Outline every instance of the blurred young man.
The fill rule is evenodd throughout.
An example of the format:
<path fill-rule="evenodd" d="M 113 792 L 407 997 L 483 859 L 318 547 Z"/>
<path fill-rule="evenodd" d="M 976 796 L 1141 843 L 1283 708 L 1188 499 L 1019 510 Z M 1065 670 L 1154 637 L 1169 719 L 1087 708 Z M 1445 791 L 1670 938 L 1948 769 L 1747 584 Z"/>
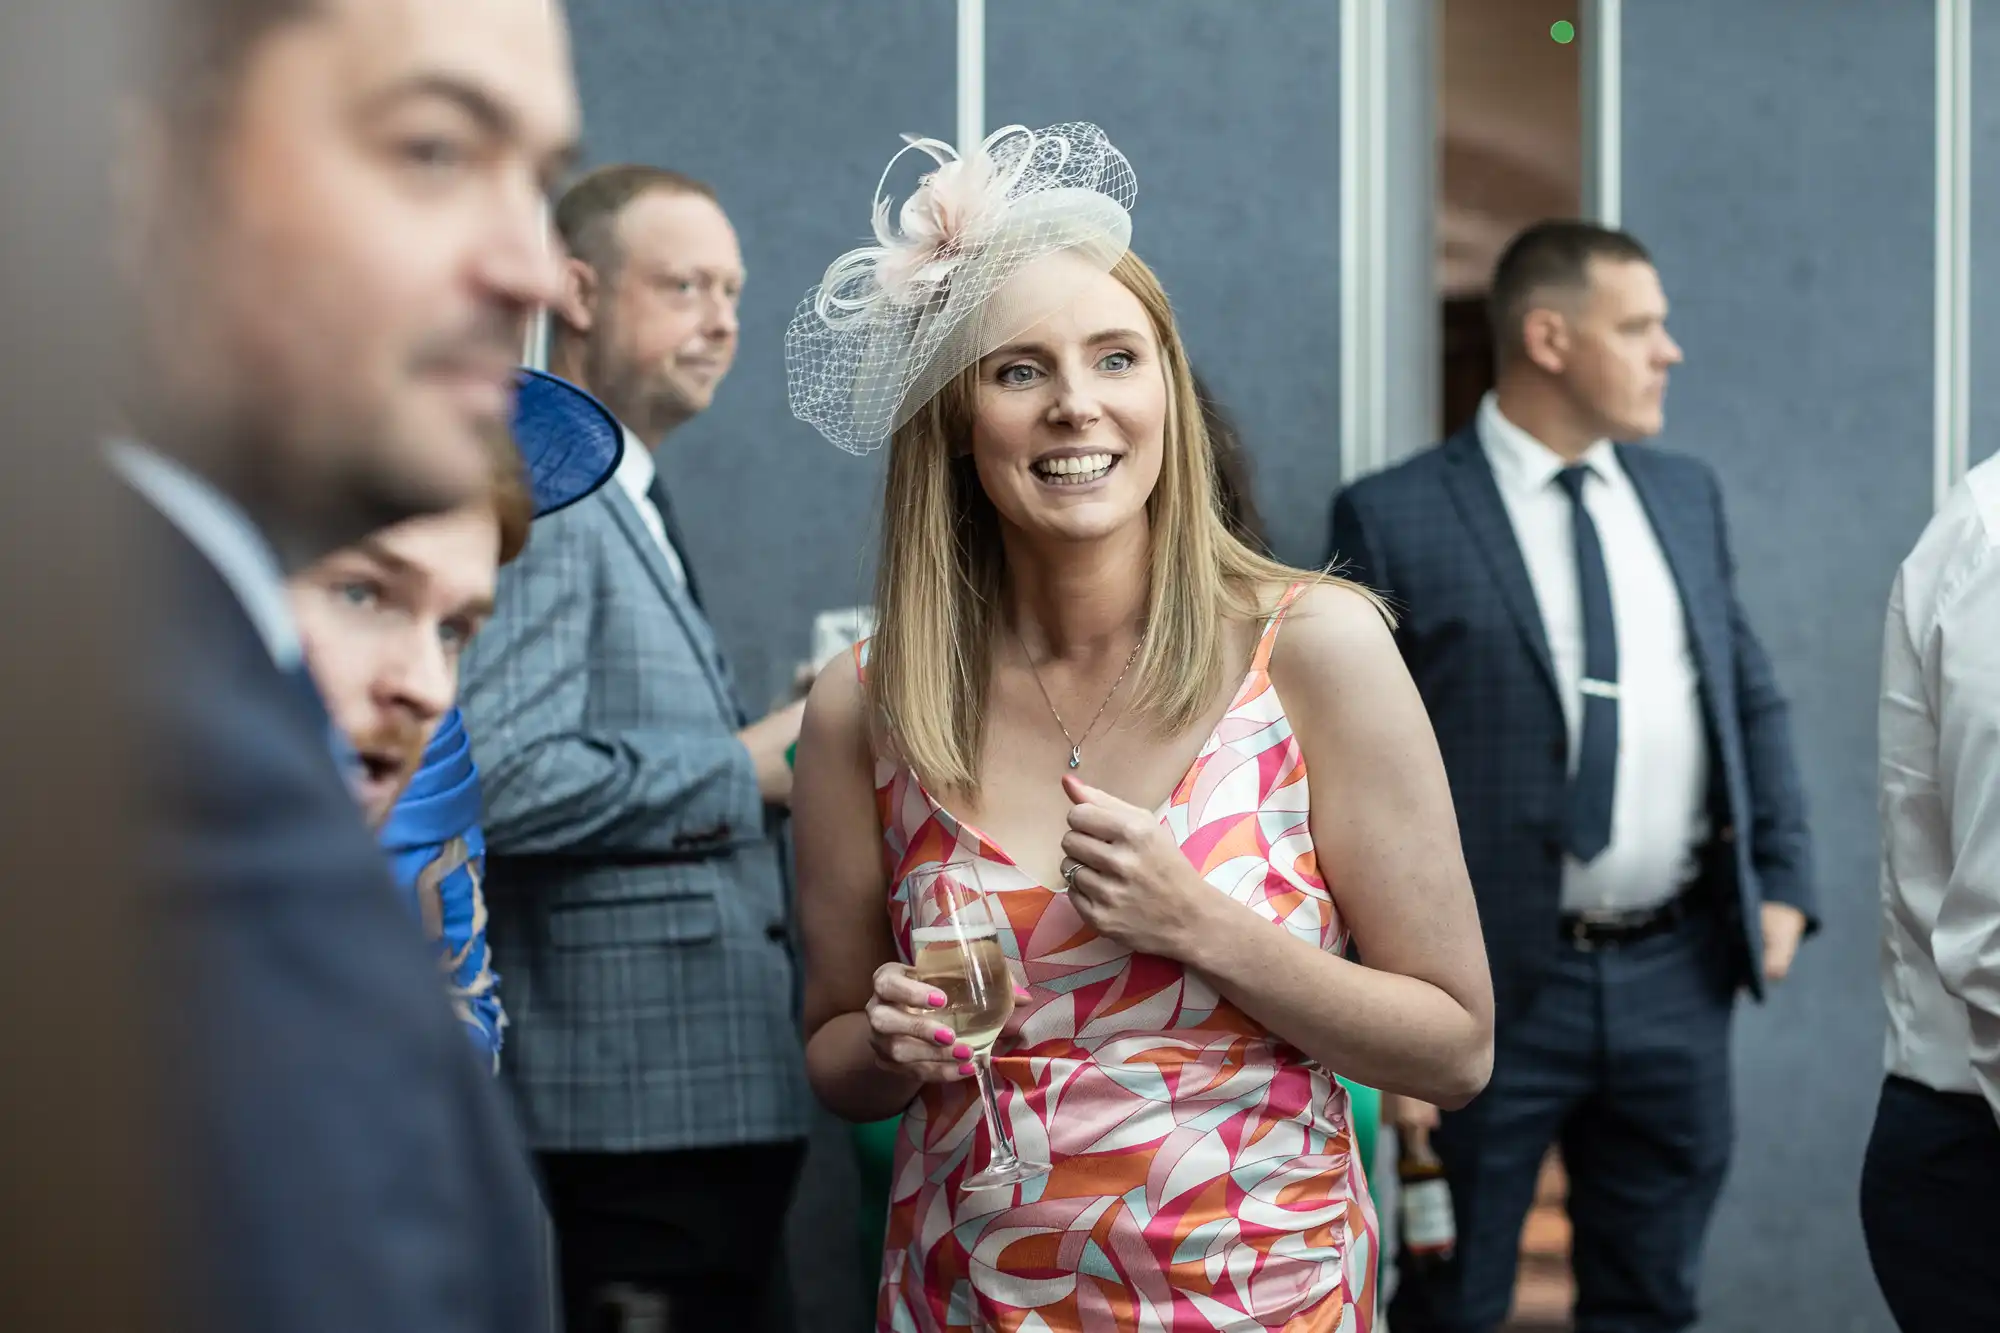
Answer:
<path fill-rule="evenodd" d="M 511 438 L 496 432 L 489 444 L 492 479 L 483 498 L 442 515 L 406 520 L 331 554 L 290 580 L 291 598 L 313 675 L 354 760 L 350 776 L 368 821 L 388 850 L 397 883 L 437 951 L 455 1011 L 488 1061 L 497 1065 L 505 1020 L 486 940 L 479 782 L 462 719 L 455 709 L 460 657 L 492 612 L 496 574 L 528 545 L 531 520 L 574 503 L 609 478 L 623 447 L 617 423 L 587 395 L 555 377 L 526 372 L 520 389 Z"/>

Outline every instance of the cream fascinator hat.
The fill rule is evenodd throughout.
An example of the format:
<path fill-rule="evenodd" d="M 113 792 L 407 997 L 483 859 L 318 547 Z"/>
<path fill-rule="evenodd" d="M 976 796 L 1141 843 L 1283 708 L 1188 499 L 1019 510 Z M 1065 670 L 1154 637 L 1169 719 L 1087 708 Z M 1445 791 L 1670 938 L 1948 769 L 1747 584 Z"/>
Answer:
<path fill-rule="evenodd" d="M 801 304 L 786 333 L 786 356 L 790 403 L 793 413 L 849 453 L 865 454 L 879 447 L 958 373 L 1053 313 L 1028 293 L 1002 294 L 1010 278 L 1035 261 L 1062 251 L 1108 272 L 1128 250 L 1137 181 L 1129 164 L 1095 124 L 1067 123 L 1034 132 L 1017 125 L 997 130 L 966 158 L 941 141 L 908 136 L 879 181 L 872 210 L 875 243 L 837 258 Z M 913 149 L 937 163 L 892 218 L 887 179 L 898 161 Z"/>

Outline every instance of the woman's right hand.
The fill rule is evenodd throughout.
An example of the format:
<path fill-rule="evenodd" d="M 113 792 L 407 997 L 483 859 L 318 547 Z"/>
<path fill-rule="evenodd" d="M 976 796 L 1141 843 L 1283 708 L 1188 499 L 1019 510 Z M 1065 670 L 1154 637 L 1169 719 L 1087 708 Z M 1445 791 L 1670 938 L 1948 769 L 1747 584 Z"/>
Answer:
<path fill-rule="evenodd" d="M 973 1075 L 972 1051 L 939 1016 L 947 1001 L 942 991 L 917 980 L 911 967 L 893 962 L 880 966 L 873 975 L 873 994 L 866 1008 L 874 1060 L 883 1069 L 915 1076 L 924 1083 L 956 1082 Z M 1017 1000 L 1027 999 L 1027 993 L 1016 987 Z"/>

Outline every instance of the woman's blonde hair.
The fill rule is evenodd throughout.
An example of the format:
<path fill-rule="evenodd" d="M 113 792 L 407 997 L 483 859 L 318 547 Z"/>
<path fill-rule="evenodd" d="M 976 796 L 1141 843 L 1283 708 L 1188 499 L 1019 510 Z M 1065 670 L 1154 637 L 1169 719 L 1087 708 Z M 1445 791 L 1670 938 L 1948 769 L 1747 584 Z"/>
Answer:
<path fill-rule="evenodd" d="M 976 793 L 993 645 L 1002 626 L 1005 561 L 997 512 L 981 486 L 969 451 L 979 367 L 969 366 L 894 433 L 890 446 L 876 598 L 877 625 L 870 647 L 866 687 L 872 714 L 886 730 L 885 740 L 931 791 Z M 1255 553 L 1232 536 L 1217 507 L 1213 461 L 1200 403 L 1168 300 L 1152 270 L 1128 252 L 1110 272 L 1145 308 L 1159 344 L 1168 395 L 1161 472 L 1147 505 L 1150 547 L 1145 639 L 1132 671 L 1133 709 L 1166 735 L 1194 726 L 1223 684 L 1228 618 L 1264 619 L 1291 583 L 1329 579 L 1330 575 L 1298 570 Z"/>
<path fill-rule="evenodd" d="M 510 430 L 497 430 L 490 433 L 486 441 L 491 471 L 488 499 L 499 528 L 499 566 L 510 565 L 527 546 L 535 510 L 534 496 L 521 451 Z"/>

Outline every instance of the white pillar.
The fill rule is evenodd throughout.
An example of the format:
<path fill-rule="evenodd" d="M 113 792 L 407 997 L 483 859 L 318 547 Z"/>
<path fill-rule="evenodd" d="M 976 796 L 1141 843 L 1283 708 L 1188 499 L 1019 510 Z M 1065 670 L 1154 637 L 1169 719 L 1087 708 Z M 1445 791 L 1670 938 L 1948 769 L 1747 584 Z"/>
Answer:
<path fill-rule="evenodd" d="M 985 0 L 957 0 L 957 65 L 956 78 L 957 110 L 956 143 L 961 154 L 970 154 L 985 138 Z"/>
<path fill-rule="evenodd" d="M 1585 216 L 1602 225 L 1615 228 L 1622 226 L 1622 0 L 1586 0 L 1579 37 L 1583 45 L 1582 97 L 1581 120 L 1583 144 L 1582 181 Z"/>
<path fill-rule="evenodd" d="M 1971 134 L 1971 0 L 1936 0 L 1935 235 L 1934 286 L 1934 396 L 1933 451 L 1934 506 L 1940 506 L 1968 468 L 1970 443 L 1970 293 Z"/>

